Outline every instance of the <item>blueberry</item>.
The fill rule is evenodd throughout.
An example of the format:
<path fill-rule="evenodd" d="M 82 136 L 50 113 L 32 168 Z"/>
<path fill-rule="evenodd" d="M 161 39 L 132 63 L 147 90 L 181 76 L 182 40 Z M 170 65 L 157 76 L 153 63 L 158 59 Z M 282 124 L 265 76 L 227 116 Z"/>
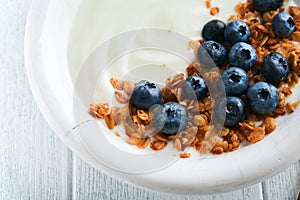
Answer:
<path fill-rule="evenodd" d="M 226 48 L 221 44 L 215 41 L 210 40 L 212 41 L 207 41 L 201 44 L 203 45 L 200 45 L 204 48 L 213 60 L 214 62 L 218 64 L 223 62 L 224 61 L 225 61 L 227 54 Z M 200 47 L 198 51 L 198 56 L 199 60 L 201 60 L 200 51 Z"/>
<path fill-rule="evenodd" d="M 227 97 L 228 96 L 239 96 L 245 93 L 246 93 L 248 86 L 249 82 L 249 78 L 247 73 L 242 69 L 237 67 L 230 67 L 230 68 L 224 71 L 221 76 L 223 81 Z"/>
<path fill-rule="evenodd" d="M 248 42 L 250 38 L 250 30 L 248 25 L 244 21 L 240 20 L 233 20 L 235 21 L 231 21 L 227 26 L 224 32 L 224 34 L 226 41 L 233 45 L 234 44 L 238 42 Z"/>
<path fill-rule="evenodd" d="M 198 76 L 191 76 L 187 78 L 186 83 L 183 88 L 183 90 L 184 94 L 187 98 L 192 99 L 188 97 L 191 97 L 194 93 L 199 101 L 200 100 L 204 98 L 208 92 L 208 88 L 206 83 L 204 79 L 202 77 Z"/>
<path fill-rule="evenodd" d="M 275 87 L 271 84 L 264 82 L 258 82 L 253 85 L 248 89 L 246 97 L 248 103 L 251 109 L 257 113 L 262 114 L 268 114 L 274 111 L 276 108 L 278 104 L 278 100 L 279 98 L 277 88 Z"/>
<path fill-rule="evenodd" d="M 243 102 L 240 98 L 231 96 L 229 96 L 224 98 L 217 104 L 216 109 L 216 116 L 220 119 L 225 119 L 224 125 L 228 127 L 232 127 L 236 126 L 245 119 L 245 106 Z M 225 116 L 221 116 L 224 115 L 225 113 Z"/>
<path fill-rule="evenodd" d="M 159 87 L 154 83 L 144 80 L 143 80 L 136 84 L 136 85 L 134 89 L 133 88 L 132 99 L 133 103 L 138 109 L 142 109 L 146 110 L 150 109 L 150 107 L 156 104 L 160 104 L 161 103 L 163 99 L 162 97 L 162 93 Z"/>
<path fill-rule="evenodd" d="M 275 10 L 279 8 L 279 6 L 280 8 L 283 2 L 283 0 L 253 0 L 253 5 L 255 9 L 261 12 L 266 12 L 271 10 Z"/>
<path fill-rule="evenodd" d="M 162 131 L 162 132 L 166 134 L 171 135 L 175 134 L 183 130 L 187 127 L 188 121 L 188 113 L 185 107 L 177 103 L 173 102 L 169 102 L 165 104 L 164 104 L 157 109 L 155 117 L 155 123 L 158 129 Z"/>
<path fill-rule="evenodd" d="M 211 40 L 216 41 L 220 43 L 224 43 L 225 40 L 224 35 L 224 31 L 226 27 L 226 25 L 223 21 L 215 19 L 216 20 L 212 20 L 205 24 L 202 30 L 202 36 L 206 41 Z"/>
<path fill-rule="evenodd" d="M 265 57 L 262 66 L 262 73 L 264 77 L 265 77 L 267 81 L 275 85 L 286 79 L 289 73 L 289 67 L 287 59 L 281 54 L 277 52 L 272 52 L 274 53 L 271 53 Z"/>
<path fill-rule="evenodd" d="M 256 61 L 257 58 L 255 49 L 252 46 L 248 44 L 243 42 L 238 42 L 240 43 L 236 43 L 231 49 L 229 53 L 229 63 L 233 66 L 239 67 L 245 70 L 246 71 L 253 67 L 255 65 Z"/>
<path fill-rule="evenodd" d="M 295 22 L 292 16 L 285 12 L 282 12 L 278 14 L 273 18 L 272 23 L 273 30 L 276 35 L 276 36 L 284 38 L 290 36 L 295 30 Z"/>

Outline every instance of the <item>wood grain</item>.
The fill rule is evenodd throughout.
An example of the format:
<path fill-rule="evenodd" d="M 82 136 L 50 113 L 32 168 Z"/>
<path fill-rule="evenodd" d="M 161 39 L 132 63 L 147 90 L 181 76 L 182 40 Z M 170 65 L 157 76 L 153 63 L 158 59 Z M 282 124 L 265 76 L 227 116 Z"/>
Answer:
<path fill-rule="evenodd" d="M 120 181 L 118 181 L 112 178 L 89 166 L 85 162 L 78 158 L 76 158 L 75 166 L 76 172 L 76 198 L 81 200 L 86 199 L 106 199 L 117 200 L 121 199 L 132 200 L 142 200 L 147 199 L 152 200 L 179 200 L 183 199 L 200 200 L 226 200 L 253 199 L 258 200 L 263 199 L 262 194 L 261 185 L 259 184 L 238 191 L 215 195 L 203 196 L 196 196 L 192 197 L 166 194 L 154 192 L 132 186 Z"/>
<path fill-rule="evenodd" d="M 300 161 L 295 164 L 281 173 L 269 179 L 262 184 L 263 188 L 263 195 L 264 199 L 269 200 L 296 200 L 300 191 Z"/>
<path fill-rule="evenodd" d="M 71 155 L 61 141 L 57 139 L 40 113 L 31 94 L 25 72 L 23 57 L 25 23 L 30 1 L 28 0 L 2 0 L 0 4 L 0 22 L 1 26 L 0 35 L 0 102 L 0 136 L 0 153 L 1 157 L 0 162 L 0 199 L 6 200 L 21 199 L 67 199 L 68 195 L 68 167 L 67 162 Z"/>

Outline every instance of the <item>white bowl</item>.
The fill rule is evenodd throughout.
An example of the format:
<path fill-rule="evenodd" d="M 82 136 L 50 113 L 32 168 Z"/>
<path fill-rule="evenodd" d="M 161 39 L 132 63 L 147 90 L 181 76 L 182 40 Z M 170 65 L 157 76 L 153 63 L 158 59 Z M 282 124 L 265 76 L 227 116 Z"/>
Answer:
<path fill-rule="evenodd" d="M 87 109 L 81 103 L 85 96 L 80 93 L 74 93 L 74 84 L 81 65 L 94 49 L 106 39 L 119 33 L 119 29 L 114 30 L 111 35 L 106 35 L 105 30 L 101 37 L 97 35 L 102 28 L 101 24 L 108 24 L 107 19 L 103 20 L 95 11 L 102 8 L 101 3 L 94 1 L 94 9 L 87 5 L 93 1 L 86 1 L 82 5 L 80 0 L 67 0 L 63 1 L 53 0 L 47 0 L 43 1 L 33 0 L 28 18 L 25 41 L 25 59 L 28 78 L 34 96 L 41 111 L 52 128 L 65 144 L 81 158 L 95 167 L 112 176 L 138 186 L 164 192 L 183 194 L 204 194 L 224 192 L 238 189 L 261 181 L 283 170 L 300 158 L 298 141 L 300 141 L 300 126 L 298 122 L 300 112 L 299 108 L 292 114 L 281 119 L 276 131 L 260 142 L 241 148 L 237 151 L 216 156 L 208 156 L 204 159 L 193 155 L 190 159 L 181 159 L 162 169 L 149 173 L 125 173 L 111 168 L 106 163 L 101 161 L 104 155 L 97 157 L 97 152 L 106 151 L 97 145 L 97 139 L 105 135 L 103 127 L 103 134 L 94 135 L 94 128 L 100 126 L 87 113 Z M 199 27 L 192 25 L 192 21 L 202 24 L 206 22 L 192 17 L 194 20 L 190 20 L 192 31 L 190 35 L 185 26 L 182 32 L 191 37 L 195 36 Z M 230 0 L 229 4 L 220 6 L 221 10 L 220 16 L 226 16 L 233 12 L 233 8 L 229 8 L 229 5 L 235 5 L 238 1 Z M 190 0 L 185 2 L 187 7 L 198 4 L 205 20 L 208 16 L 203 6 L 205 1 L 198 1 Z M 178 29 L 176 22 L 172 21 L 170 27 L 166 27 L 170 18 L 165 21 L 157 22 L 163 24 L 161 28 L 167 28 Z M 179 13 L 186 8 L 174 3 L 174 13 L 168 13 L 167 17 Z M 80 105 L 77 111 L 81 109 L 83 113 L 74 117 L 73 103 Z M 93 90 L 96 86 L 84 85 L 86 89 Z M 135 25 L 124 28 L 123 30 L 132 30 Z M 118 156 L 110 152 L 106 158 Z M 103 1 L 103 5 L 112 5 L 107 1 Z M 299 91 L 293 97 L 299 99 Z M 109 15 L 114 9 L 110 7 L 110 11 L 105 14 Z M 119 165 L 129 161 L 124 159 Z M 88 133 L 83 136 L 82 131 Z M 152 19 L 149 15 L 149 24 Z M 215 1 L 221 5 L 221 1 Z M 84 21 L 89 18 L 92 21 Z M 152 24 L 148 26 L 156 26 Z"/>

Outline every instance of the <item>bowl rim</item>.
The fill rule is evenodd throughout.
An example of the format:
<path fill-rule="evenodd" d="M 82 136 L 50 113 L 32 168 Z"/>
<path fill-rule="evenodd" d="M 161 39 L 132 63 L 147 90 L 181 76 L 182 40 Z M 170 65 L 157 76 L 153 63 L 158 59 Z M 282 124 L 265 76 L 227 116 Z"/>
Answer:
<path fill-rule="evenodd" d="M 270 177 L 288 167 L 299 159 L 299 155 L 295 153 L 300 152 L 300 148 L 293 144 L 292 154 L 283 151 L 277 152 L 276 158 L 270 159 L 268 163 L 269 167 L 265 167 L 263 171 L 253 170 L 249 173 L 255 174 L 251 178 L 244 175 L 240 168 L 235 168 L 238 170 L 235 174 L 239 179 L 226 179 L 226 182 L 220 181 L 219 184 L 219 188 L 215 189 L 210 186 L 211 189 L 206 192 L 202 190 L 197 190 L 188 187 L 180 189 L 180 187 L 175 187 L 171 189 L 158 187 L 153 185 L 149 186 L 146 183 L 154 183 L 158 181 L 156 176 L 152 181 L 151 176 L 145 175 L 142 179 L 132 175 L 125 174 L 121 174 L 106 168 L 105 166 L 99 164 L 87 151 L 80 142 L 78 138 L 65 137 L 66 129 L 62 127 L 55 117 L 46 103 L 39 85 L 41 80 L 37 79 L 37 75 L 34 69 L 39 66 L 39 67 L 44 66 L 43 63 L 42 57 L 37 58 L 35 53 L 41 50 L 41 43 L 35 38 L 40 38 L 42 26 L 45 19 L 46 13 L 50 0 L 45 1 L 33 0 L 31 3 L 26 25 L 25 36 L 24 55 L 26 72 L 32 93 L 37 104 L 41 112 L 50 126 L 56 134 L 63 142 L 71 150 L 82 159 L 94 167 L 115 178 L 139 187 L 161 192 L 194 195 L 205 194 L 210 194 L 235 190 L 257 183 Z M 233 156 L 234 160 L 239 158 L 235 157 L 238 152 L 234 152 L 229 154 L 221 156 L 221 158 L 225 158 L 225 161 L 229 161 L 228 157 Z M 70 131 L 76 132 L 76 129 L 72 129 L 76 126 L 71 118 L 68 126 Z M 248 155 L 251 156 L 261 153 L 252 147 L 253 153 Z M 278 141 L 272 137 L 274 141 L 273 144 L 277 144 Z M 228 186 L 228 184 L 233 182 L 234 186 Z M 229 165 L 226 167 L 237 167 L 234 165 Z M 300 134 L 294 136 L 300 138 Z M 211 161 L 207 161 L 208 167 Z M 243 165 L 249 164 L 254 165 L 248 162 Z M 181 161 L 181 163 L 185 163 L 187 161 Z M 300 109 L 295 111 L 299 113 Z M 296 144 L 296 141 L 291 141 L 295 144 Z M 258 166 L 263 163 L 257 163 Z M 208 184 L 205 189 L 209 188 Z M 160 177 L 163 174 L 159 174 Z"/>

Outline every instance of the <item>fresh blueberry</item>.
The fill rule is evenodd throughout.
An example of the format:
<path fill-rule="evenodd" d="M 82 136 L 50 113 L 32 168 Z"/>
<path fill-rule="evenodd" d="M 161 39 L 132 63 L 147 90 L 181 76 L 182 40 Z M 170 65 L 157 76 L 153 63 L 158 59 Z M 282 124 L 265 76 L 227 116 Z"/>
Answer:
<path fill-rule="evenodd" d="M 253 7 L 254 5 L 255 9 L 261 12 L 266 12 L 271 10 L 275 10 L 279 8 L 279 6 L 280 8 L 283 2 L 283 0 L 254 0 L 252 1 L 253 3 Z"/>
<path fill-rule="evenodd" d="M 223 62 L 224 61 L 225 61 L 227 54 L 226 48 L 221 44 L 215 41 L 211 41 L 213 40 L 209 41 L 203 42 L 201 46 L 205 49 L 210 56 L 214 62 L 218 64 Z M 201 61 L 200 54 L 200 47 L 198 51 L 198 56 Z"/>
<path fill-rule="evenodd" d="M 206 83 L 204 79 L 202 77 L 198 76 L 191 76 L 187 78 L 186 83 L 183 88 L 183 91 L 186 97 L 188 98 L 195 94 L 198 100 L 200 100 L 204 98 L 208 92 L 208 88 Z"/>
<path fill-rule="evenodd" d="M 248 103 L 251 109 L 257 113 L 262 114 L 268 114 L 274 111 L 276 108 L 278 104 L 278 100 L 279 98 L 277 88 L 275 87 L 271 84 L 264 82 L 258 82 L 253 85 L 248 89 L 246 97 Z"/>
<path fill-rule="evenodd" d="M 286 79 L 289 73 L 289 67 L 287 59 L 281 54 L 277 52 L 272 52 L 274 53 L 271 53 L 265 57 L 262 66 L 262 73 L 264 77 L 265 77 L 267 81 L 275 85 Z"/>
<path fill-rule="evenodd" d="M 173 102 L 169 102 L 165 104 L 164 104 L 157 109 L 155 117 L 155 123 L 158 129 L 162 131 L 163 133 L 171 135 L 175 134 L 183 130 L 187 127 L 188 121 L 188 113 L 185 107 L 177 103 Z"/>
<path fill-rule="evenodd" d="M 202 35 L 204 39 L 204 40 L 208 41 L 211 40 L 216 41 L 220 43 L 224 43 L 225 40 L 224 35 L 224 31 L 226 27 L 226 25 L 223 21 L 215 19 L 216 20 L 212 20 L 205 24 L 202 30 Z"/>
<path fill-rule="evenodd" d="M 272 21 L 272 25 L 274 33 L 279 37 L 283 37 L 282 38 L 290 36 L 295 30 L 295 22 L 292 16 L 285 12 L 281 12 L 275 16 Z"/>
<path fill-rule="evenodd" d="M 240 98 L 231 96 L 229 96 L 224 98 L 217 104 L 216 109 L 216 116 L 220 119 L 225 119 L 224 125 L 228 127 L 232 127 L 236 126 L 245 119 L 245 106 L 243 102 Z"/>
<path fill-rule="evenodd" d="M 132 97 L 132 101 L 135 106 L 139 109 L 143 109 L 146 110 L 150 109 L 150 107 L 156 104 L 160 104 L 161 103 L 163 99 L 162 97 L 162 93 L 159 87 L 154 83 L 144 80 L 143 80 L 136 84 L 136 85 L 133 90 Z"/>
<path fill-rule="evenodd" d="M 233 45 L 234 44 L 238 42 L 248 42 L 250 38 L 250 30 L 248 25 L 244 21 L 240 20 L 233 20 L 235 21 L 231 21 L 226 27 L 224 34 L 226 41 Z"/>
<path fill-rule="evenodd" d="M 236 43 L 231 49 L 229 53 L 229 63 L 233 66 L 239 67 L 245 70 L 246 71 L 253 67 L 255 65 L 256 61 L 257 58 L 255 49 L 252 46 L 248 44 L 243 42 L 238 42 L 240 43 Z"/>
<path fill-rule="evenodd" d="M 236 67 L 230 67 L 230 68 L 224 71 L 221 76 L 223 81 L 227 97 L 228 96 L 239 96 L 245 93 L 246 93 L 248 87 L 249 81 L 248 75 L 243 69 Z"/>

